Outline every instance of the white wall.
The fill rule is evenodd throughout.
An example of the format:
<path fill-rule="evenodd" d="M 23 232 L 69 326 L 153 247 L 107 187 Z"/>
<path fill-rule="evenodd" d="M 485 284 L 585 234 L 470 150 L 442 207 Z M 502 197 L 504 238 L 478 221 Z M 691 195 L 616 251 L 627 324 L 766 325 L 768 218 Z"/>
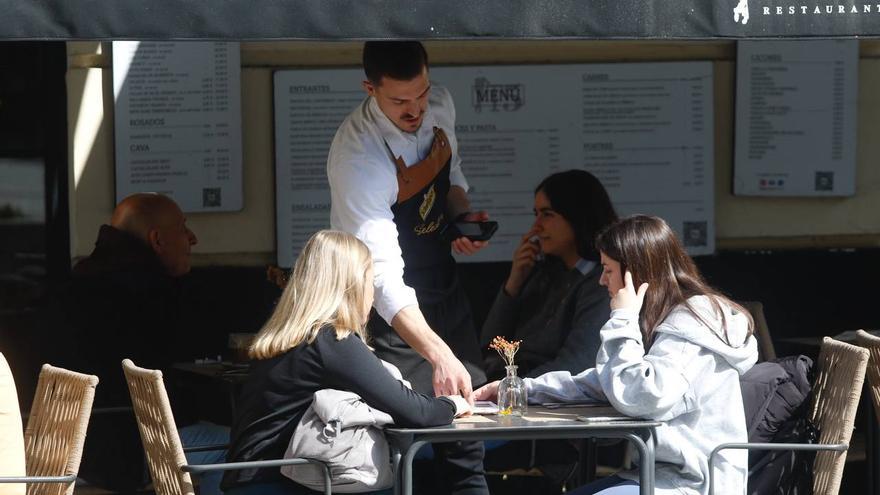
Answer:
<path fill-rule="evenodd" d="M 474 41 L 426 43 L 432 64 L 541 63 L 682 60 L 713 60 L 715 69 L 715 155 L 717 236 L 719 248 L 748 248 L 851 247 L 880 245 L 880 167 L 874 165 L 880 158 L 880 140 L 871 139 L 880 131 L 880 97 L 874 89 L 880 85 L 880 59 L 872 58 L 880 53 L 880 41 L 863 41 L 861 45 L 856 197 L 848 198 L 791 199 L 738 197 L 732 196 L 733 122 L 735 43 L 719 42 Z M 189 223 L 201 241 L 195 250 L 197 264 L 251 265 L 274 262 L 274 189 L 271 73 L 277 68 L 360 65 L 360 43 L 264 42 L 242 44 L 242 112 L 244 180 L 244 207 L 241 212 L 188 214 Z M 99 226 L 108 220 L 114 205 L 113 156 L 113 116 L 110 44 L 69 42 L 68 98 L 70 166 L 71 255 L 84 256 L 91 251 Z"/>

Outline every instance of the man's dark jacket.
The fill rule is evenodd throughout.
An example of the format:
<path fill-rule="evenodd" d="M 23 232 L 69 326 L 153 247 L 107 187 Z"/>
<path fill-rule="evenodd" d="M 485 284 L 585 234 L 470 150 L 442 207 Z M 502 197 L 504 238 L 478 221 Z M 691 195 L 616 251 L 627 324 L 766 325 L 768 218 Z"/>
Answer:
<path fill-rule="evenodd" d="M 143 484 L 145 471 L 141 443 L 132 412 L 101 414 L 101 407 L 130 407 L 131 402 L 121 367 L 121 360 L 128 357 L 141 367 L 163 369 L 180 359 L 192 359 L 193 343 L 187 336 L 191 336 L 182 317 L 182 305 L 178 280 L 168 275 L 159 259 L 144 241 L 105 224 L 100 230 L 94 251 L 73 268 L 72 281 L 64 299 L 64 311 L 69 332 L 65 339 L 71 347 L 65 354 L 71 358 L 65 364 L 78 371 L 98 375 L 100 382 L 96 390 L 94 406 L 97 410 L 91 419 L 79 476 L 100 486 L 121 491 L 130 491 Z"/>

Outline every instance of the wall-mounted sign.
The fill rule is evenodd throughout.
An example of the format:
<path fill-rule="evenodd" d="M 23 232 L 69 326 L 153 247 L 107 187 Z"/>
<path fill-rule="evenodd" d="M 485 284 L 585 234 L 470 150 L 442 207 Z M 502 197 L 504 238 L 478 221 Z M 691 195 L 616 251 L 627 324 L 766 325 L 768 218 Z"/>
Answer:
<path fill-rule="evenodd" d="M 238 43 L 214 42 L 149 42 L 123 41 L 113 43 L 113 69 L 115 104 L 116 202 L 135 192 L 160 192 L 173 198 L 185 212 L 240 211 L 243 207 L 240 69 L 240 51 Z"/>
<path fill-rule="evenodd" d="M 858 40 L 814 40 L 810 41 L 750 41 L 738 43 L 737 71 L 734 193 L 741 195 L 772 196 L 846 196 L 855 194 Z"/>
<path fill-rule="evenodd" d="M 586 169 L 602 180 L 620 214 L 647 213 L 662 216 L 681 234 L 691 254 L 711 253 L 714 249 L 712 66 L 709 62 L 675 63 L 435 67 L 431 71 L 432 84 L 448 87 L 456 104 L 456 132 L 463 169 L 471 187 L 470 196 L 473 208 L 486 210 L 500 225 L 488 248 L 461 261 L 507 261 L 522 236 L 533 223 L 533 189 L 548 174 L 574 168 Z M 316 230 L 329 226 L 330 199 L 326 175 L 327 154 L 337 126 L 366 97 L 359 85 L 364 76 L 360 69 L 283 70 L 275 73 L 276 194 L 278 263 L 289 267 L 306 239 Z"/>

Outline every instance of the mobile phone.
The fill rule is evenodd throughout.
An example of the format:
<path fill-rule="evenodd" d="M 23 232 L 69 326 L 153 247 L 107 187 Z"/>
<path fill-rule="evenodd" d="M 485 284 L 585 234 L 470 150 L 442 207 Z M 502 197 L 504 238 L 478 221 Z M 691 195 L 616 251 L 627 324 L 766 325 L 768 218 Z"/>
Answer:
<path fill-rule="evenodd" d="M 544 261 L 545 257 L 545 256 L 543 252 L 540 248 L 540 242 L 539 238 L 537 235 L 530 237 L 529 242 L 539 247 L 539 251 L 535 259 L 537 261 Z"/>
<path fill-rule="evenodd" d="M 446 241 L 450 242 L 461 237 L 466 237 L 473 241 L 487 241 L 493 236 L 498 227 L 498 221 L 470 222 L 460 221 L 452 223 L 446 225 L 440 233 L 441 237 Z"/>
<path fill-rule="evenodd" d="M 473 414 L 498 414 L 498 407 L 496 403 L 491 401 L 475 401 L 473 408 Z"/>

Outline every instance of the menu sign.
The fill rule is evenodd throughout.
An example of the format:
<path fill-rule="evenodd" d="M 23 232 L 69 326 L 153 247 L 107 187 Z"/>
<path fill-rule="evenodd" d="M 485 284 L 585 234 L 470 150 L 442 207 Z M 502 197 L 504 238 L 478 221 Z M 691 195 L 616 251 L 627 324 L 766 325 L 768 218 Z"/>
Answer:
<path fill-rule="evenodd" d="M 681 236 L 690 254 L 706 254 L 714 251 L 714 231 L 712 65 L 707 62 L 672 63 L 603 64 L 461 67 L 438 68 L 431 70 L 432 81 L 449 88 L 457 104 L 456 130 L 465 173 L 471 186 L 470 198 L 474 208 L 486 210 L 501 224 L 488 249 L 467 259 L 475 261 L 509 260 L 521 238 L 533 222 L 533 194 L 535 186 L 549 174 L 570 169 L 585 169 L 602 181 L 620 215 L 644 213 L 663 217 Z"/>
<path fill-rule="evenodd" d="M 116 201 L 136 192 L 160 192 L 173 198 L 185 212 L 240 211 L 243 205 L 240 70 L 240 53 L 238 43 L 216 42 L 149 42 L 123 41 L 113 43 L 113 68 L 115 107 L 116 171 Z"/>
<path fill-rule="evenodd" d="M 431 71 L 432 84 L 448 87 L 456 104 L 456 132 L 473 210 L 484 210 L 501 225 L 487 248 L 474 256 L 462 257 L 460 261 L 507 261 L 533 221 L 533 188 L 549 174 L 570 169 L 586 169 L 602 180 L 620 214 L 645 213 L 662 216 L 682 237 L 691 254 L 711 253 L 714 249 L 712 66 L 709 62 L 674 63 L 435 67 Z M 365 96 L 360 87 L 363 72 L 358 69 L 284 70 L 275 73 L 276 195 L 279 264 L 289 267 L 305 240 L 313 231 L 329 226 L 330 197 L 326 177 L 326 158 L 336 128 Z"/>
<path fill-rule="evenodd" d="M 737 60 L 735 171 L 734 194 L 764 196 L 845 196 L 855 194 L 857 81 L 858 73 L 858 40 L 764 41 L 739 41 Z"/>

